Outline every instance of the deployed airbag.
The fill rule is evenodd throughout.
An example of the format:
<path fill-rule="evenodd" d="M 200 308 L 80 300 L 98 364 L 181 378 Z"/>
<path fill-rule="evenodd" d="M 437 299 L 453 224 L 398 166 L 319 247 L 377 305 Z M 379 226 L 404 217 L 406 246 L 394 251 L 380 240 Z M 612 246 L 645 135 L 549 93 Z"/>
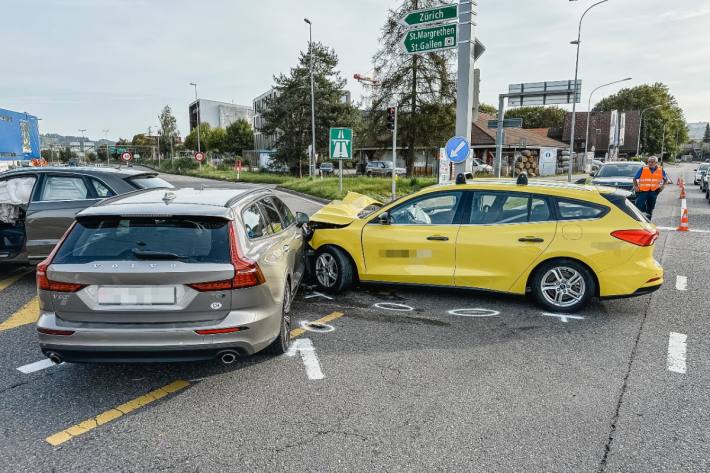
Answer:
<path fill-rule="evenodd" d="M 0 222 L 14 225 L 20 217 L 20 211 L 22 207 L 28 205 L 31 197 L 32 190 L 36 181 L 36 177 L 18 177 L 0 181 Z"/>

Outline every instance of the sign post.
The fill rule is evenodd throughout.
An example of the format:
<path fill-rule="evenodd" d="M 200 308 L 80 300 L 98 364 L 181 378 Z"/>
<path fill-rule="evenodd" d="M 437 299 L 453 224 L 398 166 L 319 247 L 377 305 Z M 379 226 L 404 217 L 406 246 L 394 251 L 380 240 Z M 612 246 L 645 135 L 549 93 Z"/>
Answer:
<path fill-rule="evenodd" d="M 329 139 L 329 158 L 332 160 L 338 160 L 339 164 L 339 190 L 341 195 L 343 191 L 343 173 L 342 160 L 352 160 L 353 138 L 353 132 L 351 128 L 330 128 Z"/>
<path fill-rule="evenodd" d="M 470 139 L 472 130 L 475 76 L 474 78 L 475 28 L 476 10 L 477 4 L 476 0 L 459 0 L 458 19 L 459 28 L 458 49 L 457 91 L 456 104 L 456 126 L 455 130 L 457 135 Z M 472 169 L 472 162 L 469 160 L 455 165 L 455 174 L 464 173 Z"/>
<path fill-rule="evenodd" d="M 242 162 L 241 160 L 237 160 L 235 164 L 235 166 L 237 173 L 237 180 L 241 179 L 240 178 L 240 174 L 242 167 Z"/>
<path fill-rule="evenodd" d="M 198 161 L 200 169 L 201 169 L 202 162 L 205 160 L 205 154 L 199 151 L 194 154 L 194 158 L 197 162 Z"/>
<path fill-rule="evenodd" d="M 120 157 L 123 162 L 127 164 L 128 163 L 133 159 L 133 154 L 127 151 L 125 152 L 123 152 Z"/>

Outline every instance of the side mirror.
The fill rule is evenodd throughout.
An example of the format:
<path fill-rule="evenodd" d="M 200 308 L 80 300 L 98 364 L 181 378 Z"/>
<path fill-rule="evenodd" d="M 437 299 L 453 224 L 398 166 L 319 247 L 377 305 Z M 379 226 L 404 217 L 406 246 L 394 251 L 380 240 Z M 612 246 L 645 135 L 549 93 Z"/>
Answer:
<path fill-rule="evenodd" d="M 697 171 L 697 168 L 695 168 L 694 171 Z"/>
<path fill-rule="evenodd" d="M 295 219 L 296 217 L 296 223 L 298 227 L 302 227 L 307 224 L 309 223 L 309 216 L 306 214 L 302 212 L 296 212 Z"/>
<path fill-rule="evenodd" d="M 582 178 L 575 181 L 575 184 L 582 185 L 586 184 L 587 183 L 587 179 L 586 178 Z"/>
<path fill-rule="evenodd" d="M 589 173 L 590 177 L 594 177 L 596 174 L 597 173 L 593 171 Z"/>
<path fill-rule="evenodd" d="M 391 222 L 390 216 L 388 212 L 383 212 L 383 213 L 379 215 L 378 220 L 381 225 L 389 225 Z"/>

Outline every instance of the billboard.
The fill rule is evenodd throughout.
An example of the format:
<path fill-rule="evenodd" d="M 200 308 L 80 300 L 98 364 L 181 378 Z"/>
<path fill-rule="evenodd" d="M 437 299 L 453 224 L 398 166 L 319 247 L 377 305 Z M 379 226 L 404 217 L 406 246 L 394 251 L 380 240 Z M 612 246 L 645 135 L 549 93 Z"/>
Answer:
<path fill-rule="evenodd" d="M 24 113 L 16 112 L 4 109 L 0 109 L 0 161 L 30 160 L 31 159 L 40 158 L 40 141 L 37 117 Z"/>
<path fill-rule="evenodd" d="M 611 113 L 610 122 L 609 143 L 609 147 L 614 147 L 618 145 L 618 125 L 619 115 L 617 110 L 612 110 Z"/>
<path fill-rule="evenodd" d="M 626 117 L 626 113 L 621 113 L 619 117 L 619 133 L 617 143 L 619 147 L 622 147 L 625 143 L 625 131 Z"/>

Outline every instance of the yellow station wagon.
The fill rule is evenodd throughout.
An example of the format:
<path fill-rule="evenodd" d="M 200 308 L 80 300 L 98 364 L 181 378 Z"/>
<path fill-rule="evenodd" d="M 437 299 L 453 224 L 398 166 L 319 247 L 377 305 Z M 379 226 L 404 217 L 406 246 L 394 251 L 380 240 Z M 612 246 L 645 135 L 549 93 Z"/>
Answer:
<path fill-rule="evenodd" d="M 315 252 L 315 275 L 319 286 L 330 292 L 343 291 L 356 281 L 468 288 L 533 296 L 546 309 L 561 312 L 574 312 L 584 307 L 592 297 L 611 298 L 642 295 L 658 289 L 663 281 L 663 269 L 653 256 L 657 230 L 626 198 L 627 192 L 607 188 L 554 182 L 532 181 L 521 186 L 515 182 L 485 179 L 465 183 L 433 186 L 383 206 L 373 199 L 353 193 L 324 207 L 311 218 L 310 226 L 314 231 L 310 243 Z"/>

